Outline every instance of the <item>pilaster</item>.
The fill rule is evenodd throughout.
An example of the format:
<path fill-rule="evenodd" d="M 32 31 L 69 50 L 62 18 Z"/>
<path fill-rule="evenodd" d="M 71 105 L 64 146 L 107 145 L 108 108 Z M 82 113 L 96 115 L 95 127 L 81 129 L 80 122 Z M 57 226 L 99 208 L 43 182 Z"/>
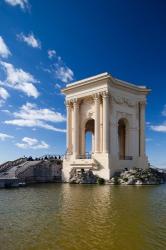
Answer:
<path fill-rule="evenodd" d="M 67 154 L 70 154 L 71 152 L 72 135 L 71 130 L 71 101 L 67 100 L 66 99 L 65 105 L 66 105 L 67 121 L 67 127 L 66 131 L 67 129 L 66 134 L 67 132 L 66 140 Z"/>
<path fill-rule="evenodd" d="M 103 92 L 102 96 L 103 100 L 103 151 L 104 153 L 108 153 L 109 151 L 109 116 L 110 118 L 109 109 L 109 93 L 107 92 Z"/>
<path fill-rule="evenodd" d="M 73 125 L 74 129 L 73 138 L 73 153 L 76 159 L 79 153 L 79 105 L 78 100 L 76 97 L 73 101 L 73 113 L 74 111 L 73 118 Z"/>
<path fill-rule="evenodd" d="M 98 153 L 100 150 L 100 96 L 99 94 L 95 94 L 94 96 L 95 110 L 95 139 L 94 137 L 95 141 L 95 153 Z"/>
<path fill-rule="evenodd" d="M 145 109 L 146 103 L 145 101 L 141 101 L 140 103 L 139 101 L 140 109 L 140 156 L 144 157 L 145 155 Z"/>

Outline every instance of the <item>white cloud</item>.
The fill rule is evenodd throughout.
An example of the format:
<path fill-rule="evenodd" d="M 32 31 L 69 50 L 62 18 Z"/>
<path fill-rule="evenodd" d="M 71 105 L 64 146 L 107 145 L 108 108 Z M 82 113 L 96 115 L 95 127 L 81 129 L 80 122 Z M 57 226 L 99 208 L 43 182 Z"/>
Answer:
<path fill-rule="evenodd" d="M 14 114 L 16 118 L 19 118 L 29 120 L 33 120 L 33 119 L 37 120 L 41 120 L 53 122 L 61 122 L 65 121 L 65 118 L 61 113 L 53 111 L 53 110 L 45 108 L 46 109 L 41 109 L 36 106 L 35 104 L 27 103 L 26 104 L 22 106 L 19 112 L 15 112 Z"/>
<path fill-rule="evenodd" d="M 2 97 L 3 100 L 6 100 L 9 96 L 9 92 L 8 94 L 7 90 L 2 87 L 0 87 L 0 101 Z"/>
<path fill-rule="evenodd" d="M 65 83 L 67 83 L 73 80 L 74 74 L 72 70 L 66 66 L 57 66 L 56 70 L 55 71 L 55 75 L 57 78 L 58 79 Z"/>
<path fill-rule="evenodd" d="M 0 111 L 7 114 L 10 114 L 10 111 L 6 109 L 1 109 Z"/>
<path fill-rule="evenodd" d="M 151 125 L 150 127 L 153 131 L 160 132 L 166 132 L 166 124 L 161 124 L 163 125 Z"/>
<path fill-rule="evenodd" d="M 35 104 L 27 103 L 21 107 L 19 112 L 16 112 L 13 114 L 15 119 L 5 121 L 5 124 L 16 125 L 16 126 L 25 127 L 35 127 L 42 128 L 58 132 L 66 132 L 66 130 L 64 129 L 57 128 L 47 122 L 52 122 L 54 123 L 61 122 L 65 121 L 65 118 L 61 113 L 53 111 L 54 110 L 48 109 L 42 109 L 38 108 Z"/>
<path fill-rule="evenodd" d="M 30 7 L 28 0 L 4 0 L 6 3 L 14 7 L 17 6 L 18 6 L 23 10 L 31 8 Z"/>
<path fill-rule="evenodd" d="M 3 58 L 8 58 L 9 55 L 11 55 L 11 53 L 9 49 L 1 36 L 0 37 L 0 56 Z"/>
<path fill-rule="evenodd" d="M 51 59 L 56 56 L 56 51 L 54 50 L 48 50 L 48 58 Z"/>
<path fill-rule="evenodd" d="M 164 132 L 165 134 L 166 130 L 166 121 L 162 123 L 157 125 L 150 125 L 150 129 L 156 132 Z M 161 114 L 163 115 L 161 116 L 166 116 L 166 105 L 164 105 L 164 108 Z"/>
<path fill-rule="evenodd" d="M 164 110 L 163 108 L 162 115 L 165 116 L 166 116 L 166 105 L 164 105 Z"/>
<path fill-rule="evenodd" d="M 46 142 L 37 140 L 36 138 L 25 137 L 22 139 L 22 143 L 16 143 L 16 146 L 23 149 L 47 149 L 49 146 Z"/>
<path fill-rule="evenodd" d="M 154 140 L 151 138 L 146 138 L 146 142 L 150 142 Z"/>
<path fill-rule="evenodd" d="M 34 48 L 41 48 L 41 43 L 39 39 L 38 41 L 37 37 L 36 39 L 33 33 L 27 34 L 29 35 L 25 35 L 22 33 L 17 35 L 18 40 L 25 42 L 26 44 Z"/>
<path fill-rule="evenodd" d="M 5 89 L 2 87 L 0 87 L 0 107 L 4 104 L 6 100 L 9 96 L 9 94 L 6 89 Z"/>
<path fill-rule="evenodd" d="M 60 89 L 61 87 L 61 85 L 57 83 L 55 84 L 55 88 Z"/>
<path fill-rule="evenodd" d="M 40 81 L 37 81 L 34 77 L 34 76 L 29 73 L 24 71 L 25 70 L 15 68 L 12 64 L 0 61 L 0 65 L 1 65 L 6 74 L 6 80 L 2 82 L 0 82 L 0 86 L 1 85 L 13 88 L 14 89 L 19 90 L 23 92 L 28 96 L 33 96 L 31 97 L 37 98 L 39 95 L 39 93 L 37 89 L 34 85 L 33 83 L 37 83 Z"/>
<path fill-rule="evenodd" d="M 10 139 L 14 137 L 12 136 L 4 133 L 0 133 L 0 140 L 3 141 L 7 139 Z"/>
<path fill-rule="evenodd" d="M 67 83 L 73 81 L 74 77 L 74 72 L 67 66 L 66 65 L 62 59 L 57 53 L 55 50 L 48 50 L 48 56 L 51 60 L 54 56 L 55 58 L 55 63 L 51 64 L 48 68 L 48 66 L 44 68 L 43 66 L 43 71 L 47 72 L 51 74 L 53 74 L 54 78 L 59 80 L 63 83 Z"/>

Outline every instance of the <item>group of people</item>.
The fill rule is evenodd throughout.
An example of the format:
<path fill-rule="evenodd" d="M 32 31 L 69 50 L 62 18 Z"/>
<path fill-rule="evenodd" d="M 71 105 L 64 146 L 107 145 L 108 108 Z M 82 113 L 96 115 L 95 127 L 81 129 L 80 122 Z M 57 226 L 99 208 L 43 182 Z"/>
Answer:
<path fill-rule="evenodd" d="M 56 159 L 61 160 L 62 159 L 61 155 L 56 156 L 46 155 L 47 156 L 32 158 L 34 157 L 30 156 L 27 158 L 27 161 L 33 161 L 36 160 L 34 161 L 47 160 L 51 159 L 49 160 L 53 159 L 58 160 Z"/>

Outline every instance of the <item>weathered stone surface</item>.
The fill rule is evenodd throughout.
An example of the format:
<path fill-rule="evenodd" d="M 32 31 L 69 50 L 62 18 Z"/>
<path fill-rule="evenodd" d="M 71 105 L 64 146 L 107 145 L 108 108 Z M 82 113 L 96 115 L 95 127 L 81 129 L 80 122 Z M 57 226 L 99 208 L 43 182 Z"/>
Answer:
<path fill-rule="evenodd" d="M 92 170 L 85 171 L 84 169 L 78 170 L 75 168 L 73 168 L 70 173 L 69 183 L 74 184 L 93 184 L 97 183 L 97 176 L 94 175 L 92 171 Z"/>
<path fill-rule="evenodd" d="M 133 168 L 135 169 L 125 170 L 120 173 L 116 174 L 116 176 L 112 177 L 110 181 L 109 180 L 109 184 L 113 184 L 118 185 L 116 184 L 133 185 L 150 185 L 163 184 L 166 180 L 166 175 L 163 171 L 163 173 L 156 169 L 150 168 L 143 170 L 145 169 Z"/>
<path fill-rule="evenodd" d="M 46 158 L 48 159 L 36 160 L 29 159 L 21 162 L 20 159 L 16 160 L 17 161 L 7 163 L 2 165 L 2 170 L 0 167 L 0 188 L 2 187 L 6 187 L 10 186 L 12 187 L 19 186 L 21 182 L 22 183 L 26 183 L 26 184 L 30 183 L 45 182 L 61 182 L 62 180 L 62 160 L 60 159 L 55 159 L 49 158 L 51 159 Z"/>

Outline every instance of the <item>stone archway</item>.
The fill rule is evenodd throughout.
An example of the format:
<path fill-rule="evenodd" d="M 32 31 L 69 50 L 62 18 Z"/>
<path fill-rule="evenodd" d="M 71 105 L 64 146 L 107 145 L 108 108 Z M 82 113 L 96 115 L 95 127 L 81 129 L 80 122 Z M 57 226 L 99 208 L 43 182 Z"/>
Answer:
<path fill-rule="evenodd" d="M 85 157 L 87 158 L 91 158 L 91 156 L 94 152 L 94 142 L 95 138 L 94 137 L 95 121 L 94 119 L 90 119 L 86 122 L 85 127 Z M 88 145 L 89 144 L 91 145 Z"/>
<path fill-rule="evenodd" d="M 128 128 L 128 123 L 127 119 L 123 118 L 121 118 L 118 122 L 118 137 L 119 153 L 119 159 L 121 160 L 125 160 L 127 155 L 128 141 L 128 132 L 127 134 Z"/>

